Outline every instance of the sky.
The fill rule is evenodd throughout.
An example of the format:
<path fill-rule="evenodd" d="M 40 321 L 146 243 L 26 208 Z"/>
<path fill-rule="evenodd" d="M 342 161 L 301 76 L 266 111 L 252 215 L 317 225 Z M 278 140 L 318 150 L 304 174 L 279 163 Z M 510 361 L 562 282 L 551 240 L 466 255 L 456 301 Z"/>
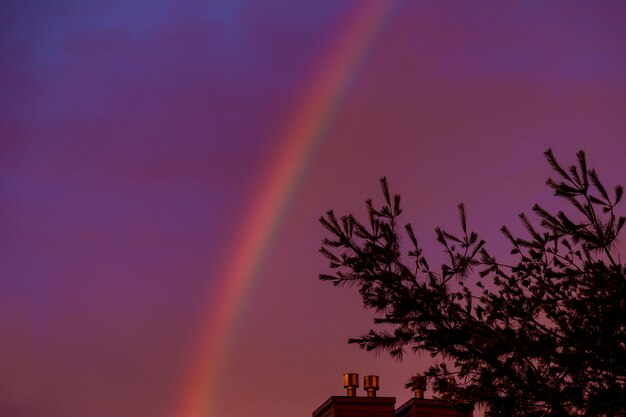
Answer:
<path fill-rule="evenodd" d="M 279 1 L 57 1 L 7 0 L 0 9 L 0 417 L 174 417 L 307 416 L 331 395 L 341 395 L 343 372 L 380 375 L 382 396 L 395 396 L 398 406 L 410 397 L 403 382 L 431 363 L 428 355 L 409 356 L 401 363 L 361 351 L 346 340 L 371 328 L 372 313 L 364 310 L 355 288 L 335 288 L 317 278 L 330 269 L 318 250 L 325 234 L 317 219 L 329 209 L 365 216 L 364 199 L 380 200 L 378 178 L 387 176 L 392 192 L 402 193 L 405 215 L 434 265 L 443 258 L 433 233 L 436 225 L 455 230 L 458 202 L 465 203 L 470 226 L 484 237 L 493 252 L 509 250 L 498 229 L 505 224 L 519 231 L 517 215 L 538 202 L 550 208 L 560 208 L 543 183 L 551 172 L 542 154 L 548 147 L 568 166 L 581 148 L 608 187 L 626 182 L 626 5 L 622 2 L 447 2 L 387 0 Z"/>

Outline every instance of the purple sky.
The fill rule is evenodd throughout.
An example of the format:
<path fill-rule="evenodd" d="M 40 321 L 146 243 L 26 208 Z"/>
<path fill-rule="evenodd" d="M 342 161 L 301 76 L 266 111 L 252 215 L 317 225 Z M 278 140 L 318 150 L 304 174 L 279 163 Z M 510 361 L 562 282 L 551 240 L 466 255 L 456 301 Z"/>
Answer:
<path fill-rule="evenodd" d="M 0 10 L 0 339 L 0 417 L 166 417 L 177 402 L 210 294 L 221 285 L 215 274 L 232 245 L 236 227 L 256 209 L 251 196 L 276 151 L 283 131 L 346 22 L 362 5 L 362 0 L 342 1 L 119 1 L 104 2 L 8 0 Z M 409 357 L 400 365 L 384 356 L 376 358 L 345 342 L 370 327 L 371 314 L 363 311 L 356 291 L 319 282 L 316 275 L 329 270 L 318 251 L 324 233 L 317 220 L 328 208 L 365 214 L 363 199 L 379 196 L 378 177 L 387 176 L 393 191 L 403 194 L 406 216 L 435 265 L 441 254 L 432 232 L 437 225 L 456 227 L 456 204 L 466 202 L 470 226 L 486 237 L 494 253 L 508 251 L 498 229 L 505 223 L 517 229 L 517 214 L 538 202 L 553 206 L 544 182 L 550 172 L 541 152 L 549 147 L 568 166 L 581 148 L 609 187 L 626 181 L 626 5 L 622 2 L 527 2 L 457 3 L 400 1 L 357 71 L 297 191 L 240 314 L 224 365 L 225 373 L 211 417 L 270 416 L 307 416 L 330 395 L 342 394 L 341 373 L 348 371 L 381 375 L 381 395 L 396 396 L 399 404 L 411 395 L 401 387 L 409 376 L 428 365 L 428 357 Z"/>

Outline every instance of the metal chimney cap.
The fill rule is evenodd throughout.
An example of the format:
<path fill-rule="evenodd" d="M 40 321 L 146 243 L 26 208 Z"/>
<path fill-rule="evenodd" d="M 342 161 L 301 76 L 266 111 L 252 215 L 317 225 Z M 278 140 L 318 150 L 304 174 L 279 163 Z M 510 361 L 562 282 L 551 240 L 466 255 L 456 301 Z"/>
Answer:
<path fill-rule="evenodd" d="M 376 391 L 379 390 L 380 384 L 380 380 L 378 376 L 376 375 L 367 375 L 365 376 L 364 377 L 364 389 L 366 390 L 368 398 L 369 397 L 376 397 Z"/>
<path fill-rule="evenodd" d="M 343 380 L 344 386 L 347 390 L 347 396 L 352 397 L 356 397 L 356 390 L 359 386 L 359 373 L 343 373 Z"/>

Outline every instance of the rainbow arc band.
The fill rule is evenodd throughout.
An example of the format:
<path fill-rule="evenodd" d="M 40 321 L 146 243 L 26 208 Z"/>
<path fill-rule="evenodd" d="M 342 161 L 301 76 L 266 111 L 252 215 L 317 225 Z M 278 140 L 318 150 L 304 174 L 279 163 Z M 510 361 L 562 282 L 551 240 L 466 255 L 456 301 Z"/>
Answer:
<path fill-rule="evenodd" d="M 392 14 L 392 10 L 399 0 L 369 0 L 358 2 L 354 12 L 348 18 L 338 41 L 333 43 L 332 48 L 320 71 L 286 128 L 270 170 L 263 179 L 257 195 L 253 201 L 257 202 L 253 213 L 244 223 L 238 233 L 234 245 L 221 269 L 218 289 L 208 304 L 204 321 L 205 325 L 201 330 L 179 401 L 171 413 L 172 417 L 212 417 L 222 372 L 222 363 L 238 318 L 238 314 L 244 304 L 251 285 L 280 225 L 280 221 L 300 182 L 312 157 L 341 103 L 347 87 L 358 74 L 368 52 Z"/>

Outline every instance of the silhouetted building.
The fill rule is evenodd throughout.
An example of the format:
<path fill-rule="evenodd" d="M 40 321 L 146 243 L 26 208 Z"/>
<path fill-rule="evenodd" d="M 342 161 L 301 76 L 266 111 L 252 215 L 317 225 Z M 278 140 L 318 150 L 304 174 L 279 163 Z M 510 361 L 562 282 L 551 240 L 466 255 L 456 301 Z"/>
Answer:
<path fill-rule="evenodd" d="M 453 408 L 449 405 L 443 402 L 438 400 L 419 398 L 412 398 L 397 409 L 395 412 L 396 417 L 473 417 L 473 407 L 469 406 L 466 406 L 459 409 Z"/>
<path fill-rule="evenodd" d="M 379 377 L 374 375 L 364 376 L 364 386 L 367 396 L 362 397 L 356 396 L 356 391 L 359 386 L 359 378 L 358 374 L 349 373 L 344 375 L 344 386 L 347 390 L 347 396 L 332 396 L 321 405 L 312 413 L 312 417 L 473 417 L 473 407 L 469 406 L 458 408 L 454 408 L 443 401 L 423 398 L 423 390 L 416 391 L 416 398 L 411 399 L 395 410 L 395 397 L 377 397 L 376 392 L 379 388 Z"/>

